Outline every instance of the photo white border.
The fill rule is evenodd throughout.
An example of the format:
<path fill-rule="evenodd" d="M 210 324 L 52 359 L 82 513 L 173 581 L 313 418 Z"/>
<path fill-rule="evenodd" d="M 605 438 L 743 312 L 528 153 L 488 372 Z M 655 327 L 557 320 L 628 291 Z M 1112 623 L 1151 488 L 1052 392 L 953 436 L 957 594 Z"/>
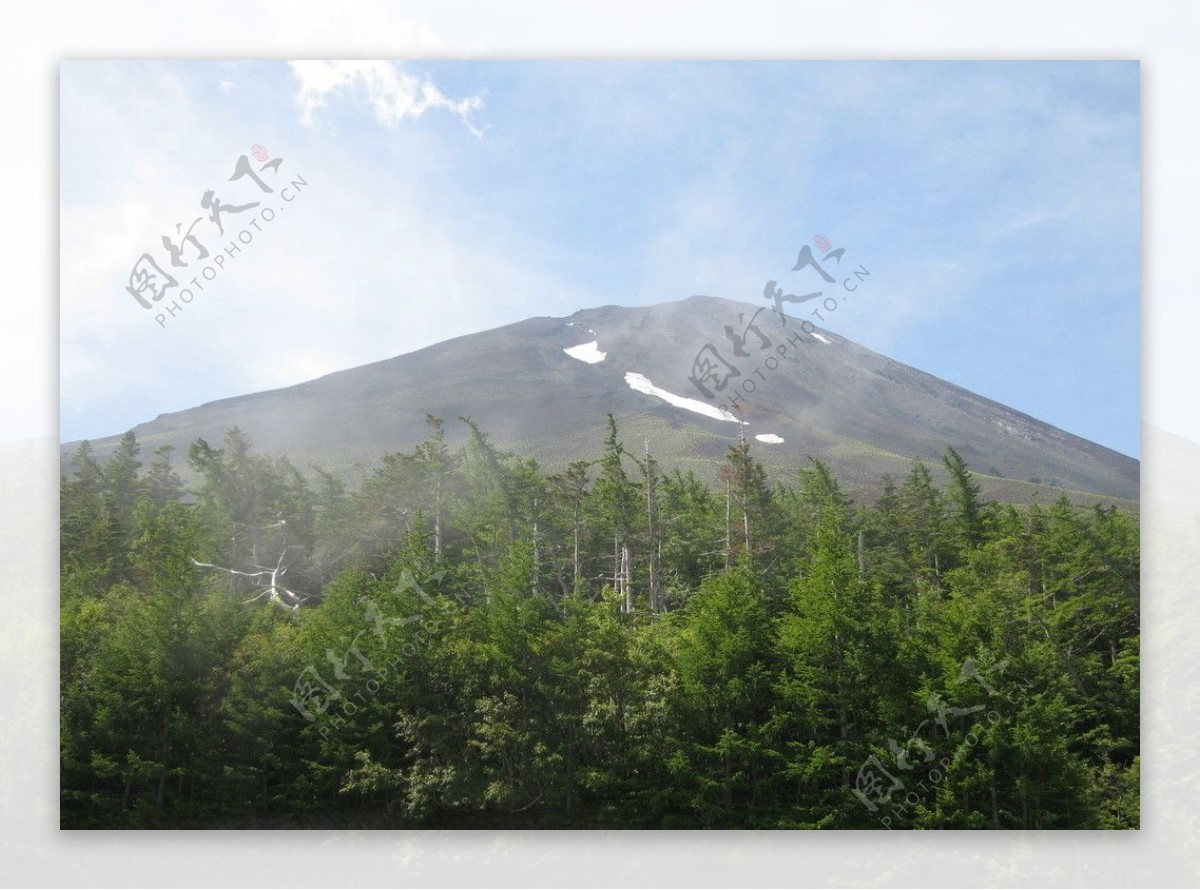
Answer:
<path fill-rule="evenodd" d="M 1191 392 L 1200 376 L 1200 350 L 1191 346 L 1200 290 L 1195 256 L 1198 128 L 1193 108 L 1200 93 L 1200 10 L 1187 0 L 1118 5 L 1110 2 L 959 2 L 955 0 L 693 3 L 615 0 L 574 4 L 458 2 L 390 6 L 381 1 L 333 4 L 213 0 L 204 4 L 61 2 L 10 8 L 2 65 L 5 71 L 4 212 L 0 221 L 8 270 L 0 361 L 6 383 L 0 421 L 0 612 L 5 618 L 0 650 L 0 881 L 9 886 L 520 886 L 1194 886 L 1200 879 L 1200 829 L 1192 739 L 1200 738 L 1196 687 L 1200 554 L 1200 418 Z M 1143 828 L 1138 832 L 900 833 L 486 832 L 60 832 L 58 828 L 57 652 L 58 64 L 68 58 L 293 58 L 571 58 L 1138 59 L 1142 62 L 1143 134 Z"/>

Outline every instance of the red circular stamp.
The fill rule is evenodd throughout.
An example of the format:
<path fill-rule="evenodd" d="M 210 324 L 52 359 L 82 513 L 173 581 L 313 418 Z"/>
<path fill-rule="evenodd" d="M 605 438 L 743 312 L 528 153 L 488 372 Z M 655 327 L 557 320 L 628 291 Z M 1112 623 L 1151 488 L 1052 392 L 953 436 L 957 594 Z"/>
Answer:
<path fill-rule="evenodd" d="M 251 152 L 256 159 L 261 162 L 267 160 L 269 156 L 269 153 L 265 147 L 260 144 L 256 144 L 252 147 Z"/>
<path fill-rule="evenodd" d="M 832 245 L 830 240 L 823 234 L 819 234 L 813 237 L 813 242 L 822 252 L 827 251 L 831 248 Z"/>

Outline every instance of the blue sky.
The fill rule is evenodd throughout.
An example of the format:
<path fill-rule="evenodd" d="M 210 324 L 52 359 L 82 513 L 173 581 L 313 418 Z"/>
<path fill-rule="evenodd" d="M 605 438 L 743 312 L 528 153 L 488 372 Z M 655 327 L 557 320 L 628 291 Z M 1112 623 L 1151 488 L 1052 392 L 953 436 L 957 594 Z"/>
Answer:
<path fill-rule="evenodd" d="M 645 305 L 704 293 L 759 303 L 765 279 L 785 279 L 800 247 L 821 232 L 872 272 L 871 296 L 837 310 L 823 325 L 868 347 L 1134 457 L 1139 443 L 1139 68 L 1136 62 L 933 63 L 441 62 L 321 64 L 75 62 L 61 70 L 61 439 L 117 434 L 139 422 L 209 400 L 286 385 L 534 315 L 562 315 L 600 304 Z M 125 292 L 131 266 L 145 250 L 167 267 L 160 236 L 201 215 L 199 196 L 210 188 L 226 203 L 261 198 L 247 180 L 229 183 L 235 160 L 257 143 L 280 159 L 280 182 L 299 175 L 308 183 L 268 226 L 164 327 Z M 201 237 L 215 253 L 223 239 Z"/>

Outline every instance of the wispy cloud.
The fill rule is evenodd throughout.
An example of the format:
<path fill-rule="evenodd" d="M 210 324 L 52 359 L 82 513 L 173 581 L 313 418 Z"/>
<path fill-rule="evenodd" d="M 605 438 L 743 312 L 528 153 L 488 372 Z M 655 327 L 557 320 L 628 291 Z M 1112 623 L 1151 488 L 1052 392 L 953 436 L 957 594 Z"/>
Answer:
<path fill-rule="evenodd" d="M 1037 209 L 1011 219 L 1003 228 L 1009 231 L 1017 231 L 1063 219 L 1078 213 L 1080 209 L 1076 203 L 1067 207 L 1056 209 Z"/>
<path fill-rule="evenodd" d="M 315 111 L 326 106 L 332 97 L 348 97 L 357 102 L 364 101 L 373 109 L 377 122 L 393 128 L 406 118 L 417 119 L 430 109 L 444 109 L 457 117 L 478 138 L 483 132 L 471 122 L 470 114 L 483 108 L 483 97 L 478 94 L 460 99 L 448 98 L 430 79 L 423 79 L 402 71 L 394 62 L 378 60 L 328 61 L 301 60 L 288 63 L 299 85 L 296 102 L 301 111 L 301 122 L 306 126 L 313 126 Z"/>

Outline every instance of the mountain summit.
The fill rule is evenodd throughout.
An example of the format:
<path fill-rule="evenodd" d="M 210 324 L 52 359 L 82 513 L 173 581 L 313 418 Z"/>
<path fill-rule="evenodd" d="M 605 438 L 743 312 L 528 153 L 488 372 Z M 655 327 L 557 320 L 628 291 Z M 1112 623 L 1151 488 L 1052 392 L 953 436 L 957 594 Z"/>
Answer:
<path fill-rule="evenodd" d="M 465 434 L 455 419 L 469 416 L 500 448 L 535 457 L 548 469 L 598 455 L 607 413 L 615 414 L 626 444 L 649 447 L 663 466 L 678 466 L 710 479 L 744 425 L 757 457 L 771 470 L 793 472 L 814 456 L 830 464 L 850 489 L 867 494 L 885 472 L 902 478 L 916 457 L 936 464 L 947 446 L 955 447 L 975 472 L 986 495 L 1012 501 L 1051 500 L 1064 490 L 1078 500 L 1114 499 L 1137 501 L 1140 462 L 862 347 L 838 335 L 760 307 L 707 296 L 696 297 L 647 307 L 602 306 L 562 318 L 536 317 L 284 388 L 221 400 L 158 417 L 133 429 L 144 451 L 170 444 L 182 455 L 199 436 L 217 445 L 229 428 L 240 426 L 259 451 L 289 456 L 299 468 L 314 462 L 335 473 L 415 445 L 428 436 L 427 414 L 445 418 L 450 442 Z M 118 440 L 114 437 L 93 442 L 97 454 L 104 457 Z M 65 443 L 64 459 L 77 443 Z"/>

